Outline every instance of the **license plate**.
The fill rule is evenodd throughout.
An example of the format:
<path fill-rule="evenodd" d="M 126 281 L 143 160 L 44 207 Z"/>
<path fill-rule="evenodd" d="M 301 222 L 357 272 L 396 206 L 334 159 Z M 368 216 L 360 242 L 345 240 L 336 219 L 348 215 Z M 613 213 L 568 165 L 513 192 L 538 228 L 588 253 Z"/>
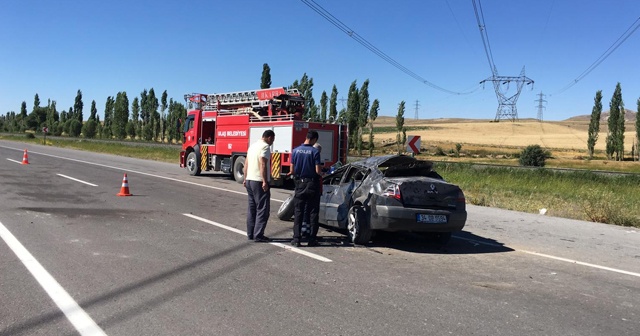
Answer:
<path fill-rule="evenodd" d="M 422 214 L 417 214 L 417 222 L 422 223 L 438 224 L 443 223 L 447 223 L 447 219 L 446 215 L 442 215 Z"/>

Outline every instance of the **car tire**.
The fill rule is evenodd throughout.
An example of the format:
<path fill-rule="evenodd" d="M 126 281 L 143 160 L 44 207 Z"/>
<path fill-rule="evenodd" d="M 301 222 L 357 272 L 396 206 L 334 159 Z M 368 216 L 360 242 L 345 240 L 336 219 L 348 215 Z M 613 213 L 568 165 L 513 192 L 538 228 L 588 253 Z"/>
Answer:
<path fill-rule="evenodd" d="M 281 205 L 279 209 L 278 208 L 277 216 L 280 220 L 287 221 L 291 220 L 294 214 L 294 206 L 293 195 L 287 198 Z"/>
<path fill-rule="evenodd" d="M 244 180 L 244 172 L 245 158 L 244 156 L 240 156 L 235 159 L 233 166 L 233 170 L 232 173 L 235 180 L 237 182 L 242 184 Z"/>
<path fill-rule="evenodd" d="M 368 222 L 365 209 L 362 206 L 356 205 L 350 208 L 348 213 L 347 224 L 347 229 L 348 235 L 353 244 L 364 245 L 368 243 L 371 239 L 373 233 Z"/>
<path fill-rule="evenodd" d="M 200 163 L 198 159 L 198 154 L 194 151 L 193 151 L 188 154 L 185 165 L 188 171 L 191 176 L 196 176 L 200 175 L 201 171 Z"/>

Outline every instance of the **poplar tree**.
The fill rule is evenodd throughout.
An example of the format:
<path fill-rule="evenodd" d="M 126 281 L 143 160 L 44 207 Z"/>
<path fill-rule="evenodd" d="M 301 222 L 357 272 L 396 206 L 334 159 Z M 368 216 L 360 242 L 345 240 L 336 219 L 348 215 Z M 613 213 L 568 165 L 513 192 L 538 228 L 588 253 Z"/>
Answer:
<path fill-rule="evenodd" d="M 608 126 L 609 129 L 607 139 L 606 148 L 607 158 L 619 161 L 623 160 L 624 138 L 624 105 L 622 100 L 621 87 L 620 83 L 618 82 L 610 103 Z"/>
<path fill-rule="evenodd" d="M 358 124 L 358 135 L 356 140 L 357 142 L 358 155 L 362 155 L 362 136 L 365 128 L 368 122 L 369 107 L 370 107 L 369 95 L 368 91 L 369 81 L 367 78 L 363 83 L 359 91 L 359 101 Z"/>
<path fill-rule="evenodd" d="M 369 113 L 369 120 L 370 118 L 369 126 L 370 124 L 369 131 L 369 156 L 373 156 L 374 145 L 373 124 L 378 115 L 379 109 L 379 103 L 378 99 L 375 99 L 372 104 L 371 109 Z"/>
<path fill-rule="evenodd" d="M 82 129 L 82 133 L 84 137 L 89 138 L 94 138 L 97 132 L 98 127 L 96 101 L 92 100 L 90 111 L 90 115 L 87 121 L 83 124 Z"/>
<path fill-rule="evenodd" d="M 19 115 L 17 119 L 16 117 L 18 124 L 19 122 L 18 131 L 23 132 L 25 128 L 25 124 L 27 116 L 27 106 L 25 101 L 23 101 L 21 105 L 20 115 Z M 37 93 L 36 96 L 37 98 Z"/>
<path fill-rule="evenodd" d="M 401 153 L 401 149 L 404 148 L 404 144 L 406 141 L 406 130 L 404 126 L 404 122 L 405 120 L 404 116 L 405 110 L 405 101 L 401 101 L 399 105 L 396 120 L 397 135 L 396 137 L 398 153 L 399 154 Z"/>
<path fill-rule="evenodd" d="M 134 99 L 132 103 L 132 111 L 131 109 L 132 115 L 131 120 L 133 124 L 133 126 L 135 130 L 135 134 L 140 135 L 140 124 L 139 120 L 140 114 L 140 108 L 139 101 L 138 97 L 134 97 Z"/>
<path fill-rule="evenodd" d="M 127 135 L 126 132 L 126 127 L 129 117 L 129 103 L 128 98 L 126 92 L 118 92 L 114 105 L 112 124 L 112 132 L 115 137 L 120 140 L 125 139 Z"/>
<path fill-rule="evenodd" d="M 598 90 L 594 99 L 594 106 L 592 109 L 591 117 L 588 132 L 588 139 L 587 143 L 588 147 L 589 159 L 593 159 L 595 145 L 598 139 L 599 131 L 600 127 L 600 123 L 602 108 L 602 91 Z"/>
<path fill-rule="evenodd" d="M 359 105 L 360 101 L 359 97 L 359 93 L 356 80 L 351 83 L 348 93 L 348 97 L 346 115 L 348 127 L 349 148 L 352 149 L 356 147 L 356 139 L 358 132 L 359 112 L 360 110 Z"/>
<path fill-rule="evenodd" d="M 332 90 L 329 103 L 329 113 L 328 120 L 332 122 L 336 120 L 338 114 L 337 107 L 338 91 L 336 86 L 334 83 Z"/>
<path fill-rule="evenodd" d="M 83 107 L 82 94 L 81 90 L 78 90 L 77 93 L 74 104 L 74 108 L 75 118 L 77 120 L 81 123 L 83 122 Z"/>
<path fill-rule="evenodd" d="M 40 107 L 40 102 L 39 95 L 36 93 L 34 97 L 34 104 L 32 112 L 33 111 Z M 23 118 L 24 117 L 27 117 L 26 111 L 26 107 L 25 109 Z"/>
<path fill-rule="evenodd" d="M 96 104 L 95 100 L 92 100 L 90 114 L 89 120 L 96 120 L 97 111 Z"/>
<path fill-rule="evenodd" d="M 321 109 L 319 121 L 323 123 L 327 121 L 327 111 L 328 97 L 326 93 L 326 91 L 323 91 L 321 95 L 320 102 Z"/>
<path fill-rule="evenodd" d="M 268 64 L 264 62 L 263 66 L 263 70 L 262 73 L 260 89 L 266 89 L 271 87 L 272 81 L 271 82 L 270 68 Z"/>
<path fill-rule="evenodd" d="M 24 100 L 21 104 L 20 116 L 19 117 L 23 119 L 27 117 L 27 106 L 25 101 Z M 37 94 L 36 95 L 37 97 Z"/>
<path fill-rule="evenodd" d="M 166 111 L 168 107 L 167 98 L 167 92 L 165 89 L 161 97 L 161 103 L 160 107 L 161 111 L 160 118 L 160 138 L 161 142 L 164 142 L 165 136 L 165 123 L 166 119 L 165 112 Z"/>
<path fill-rule="evenodd" d="M 149 122 L 149 115 L 147 99 L 148 99 L 148 94 L 147 89 L 145 89 L 140 93 L 141 98 L 140 100 L 141 112 L 142 126 L 146 126 Z"/>
<path fill-rule="evenodd" d="M 113 97 L 109 96 L 107 99 L 105 104 L 104 119 L 101 136 L 105 138 L 110 139 L 112 138 L 112 129 L 113 107 L 113 103 L 114 105 Z"/>
<path fill-rule="evenodd" d="M 56 107 L 56 101 L 51 101 L 48 109 L 46 121 L 46 126 L 50 128 L 50 132 L 54 132 L 54 125 L 56 117 L 57 112 Z"/>
<path fill-rule="evenodd" d="M 149 95 L 147 101 L 149 107 L 149 111 L 151 122 L 152 138 L 154 141 L 158 141 L 159 129 L 159 116 L 158 110 L 159 104 L 158 99 L 155 94 L 153 87 L 149 91 Z"/>

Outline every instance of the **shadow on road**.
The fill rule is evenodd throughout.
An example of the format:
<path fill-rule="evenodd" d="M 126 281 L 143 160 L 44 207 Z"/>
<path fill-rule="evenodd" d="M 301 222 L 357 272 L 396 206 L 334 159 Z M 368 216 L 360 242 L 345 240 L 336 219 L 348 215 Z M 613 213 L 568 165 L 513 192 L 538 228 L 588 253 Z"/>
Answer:
<path fill-rule="evenodd" d="M 421 234 L 405 232 L 392 233 L 382 232 L 378 232 L 369 244 L 365 246 L 354 245 L 357 247 L 377 249 L 375 248 L 385 248 L 416 253 L 425 253 L 436 254 L 440 253 L 451 254 L 477 254 L 510 252 L 514 250 L 493 239 L 479 236 L 469 232 L 462 231 L 453 234 L 451 240 L 445 245 L 436 242 Z M 320 246 L 343 247 L 354 247 L 347 235 L 346 231 L 336 229 L 323 226 L 324 230 L 319 233 L 320 242 Z M 330 235 L 324 234 L 328 232 Z"/>

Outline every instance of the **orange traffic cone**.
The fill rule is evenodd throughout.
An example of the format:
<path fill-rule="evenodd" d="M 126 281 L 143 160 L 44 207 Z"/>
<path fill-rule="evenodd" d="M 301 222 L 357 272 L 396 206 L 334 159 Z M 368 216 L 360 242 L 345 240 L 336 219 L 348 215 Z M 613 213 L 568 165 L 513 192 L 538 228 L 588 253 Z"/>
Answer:
<path fill-rule="evenodd" d="M 27 149 L 25 149 L 24 152 L 22 162 L 23 166 L 25 164 L 29 164 L 28 160 L 28 156 Z"/>
<path fill-rule="evenodd" d="M 129 188 L 127 175 L 125 172 L 123 179 L 121 189 L 117 196 L 132 196 L 132 195 L 129 190 Z"/>

